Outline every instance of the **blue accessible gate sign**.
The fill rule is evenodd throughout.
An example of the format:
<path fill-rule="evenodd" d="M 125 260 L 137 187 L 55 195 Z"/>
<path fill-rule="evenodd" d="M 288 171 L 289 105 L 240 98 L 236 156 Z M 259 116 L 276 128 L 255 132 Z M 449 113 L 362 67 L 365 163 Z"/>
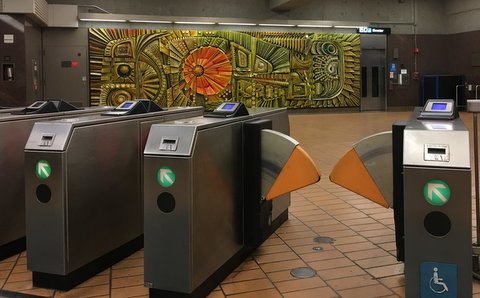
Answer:
<path fill-rule="evenodd" d="M 428 262 L 422 262 L 420 270 L 421 297 L 426 297 L 457 298 L 457 265 L 455 264 Z"/>

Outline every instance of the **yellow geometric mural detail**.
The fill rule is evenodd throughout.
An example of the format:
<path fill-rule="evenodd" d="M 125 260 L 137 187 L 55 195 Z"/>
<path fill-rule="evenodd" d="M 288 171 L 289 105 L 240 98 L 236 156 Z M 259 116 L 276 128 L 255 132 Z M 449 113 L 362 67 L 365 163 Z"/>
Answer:
<path fill-rule="evenodd" d="M 337 34 L 315 33 L 207 31 L 185 30 L 98 29 L 93 27 L 89 32 L 90 78 L 91 105 L 117 105 L 126 100 L 141 98 L 152 99 L 164 107 L 202 105 L 209 111 L 224 101 L 242 101 L 249 107 L 284 107 L 297 108 L 358 107 L 360 103 L 360 40 L 358 34 Z"/>

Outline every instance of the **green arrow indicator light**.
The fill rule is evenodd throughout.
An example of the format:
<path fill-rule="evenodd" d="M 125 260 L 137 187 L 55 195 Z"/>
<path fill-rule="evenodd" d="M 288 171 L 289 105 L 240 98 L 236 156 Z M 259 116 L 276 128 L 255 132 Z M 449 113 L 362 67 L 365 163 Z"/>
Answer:
<path fill-rule="evenodd" d="M 441 180 L 430 180 L 424 185 L 424 189 L 423 194 L 426 201 L 430 204 L 436 206 L 442 206 L 446 204 L 450 200 L 451 192 L 450 188 L 447 183 Z"/>
<path fill-rule="evenodd" d="M 44 160 L 41 160 L 36 163 L 36 168 L 35 173 L 37 177 L 43 180 L 44 180 L 50 177 L 52 170 L 50 165 L 48 161 Z"/>

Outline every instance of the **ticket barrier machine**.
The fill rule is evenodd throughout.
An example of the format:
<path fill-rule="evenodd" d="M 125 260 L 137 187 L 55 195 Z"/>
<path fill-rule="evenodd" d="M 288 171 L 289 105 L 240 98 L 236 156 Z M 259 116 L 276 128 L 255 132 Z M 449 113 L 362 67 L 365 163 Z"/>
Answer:
<path fill-rule="evenodd" d="M 102 114 L 63 119 L 57 121 L 37 122 L 34 126 L 25 147 L 25 153 L 27 260 L 27 266 L 32 272 L 33 285 L 40 287 L 68 290 L 137 250 L 143 247 L 143 210 L 141 181 L 142 154 L 151 124 L 188 117 L 203 115 L 203 107 L 173 108 L 162 110 L 152 102 L 144 101 L 127 101 L 113 110 Z"/>
<path fill-rule="evenodd" d="M 44 121 L 48 119 L 57 119 L 79 115 L 107 112 L 114 107 L 100 107 L 79 109 L 62 100 L 50 100 L 48 101 L 36 101 L 29 106 L 24 108 L 11 108 L 0 111 L 0 189 L 1 193 L 0 198 L 0 260 L 4 259 L 24 250 L 26 246 L 25 239 L 25 190 L 24 167 L 24 148 L 34 123 L 38 121 Z"/>
<path fill-rule="evenodd" d="M 290 199 L 288 192 L 319 181 L 319 173 L 312 161 L 293 139 L 287 136 L 289 129 L 288 117 L 285 109 L 246 109 L 239 103 L 225 103 L 208 115 L 152 125 L 144 153 L 144 191 L 145 237 L 144 258 L 145 282 L 151 297 L 192 296 L 204 297 L 238 265 L 251 251 L 265 240 L 287 218 Z"/>
<path fill-rule="evenodd" d="M 403 166 L 400 181 L 397 177 L 399 170 L 384 173 L 395 183 L 393 188 L 397 192 L 400 183 L 403 196 L 400 203 L 396 193 L 393 207 L 395 212 L 398 204 L 404 213 L 396 212 L 395 216 L 396 230 L 404 230 L 404 235 L 397 235 L 397 251 L 401 251 L 405 264 L 406 297 L 472 297 L 472 254 L 471 181 L 469 133 L 458 116 L 453 100 L 428 100 L 423 109 L 414 111 L 411 119 L 403 124 L 397 122 L 394 126 L 393 145 L 398 144 L 398 140 L 403 138 L 402 154 Z M 363 162 L 360 157 L 355 166 L 347 166 L 349 151 L 335 166 L 330 177 L 332 181 L 358 193 L 386 207 L 393 206 L 388 202 L 380 200 L 374 194 L 381 193 L 381 184 L 377 178 L 380 164 Z M 371 183 L 362 187 L 346 180 L 342 177 L 349 171 L 354 171 L 357 175 L 363 173 Z M 379 147 L 371 145 L 364 155 L 379 155 Z M 364 148 L 376 137 L 371 137 L 359 142 Z M 393 147 L 397 151 L 393 156 L 398 159 L 398 148 Z M 400 237 L 404 239 L 404 243 L 398 243 Z M 400 139 L 397 132 L 403 133 Z M 393 160 L 394 169 L 397 161 Z"/>

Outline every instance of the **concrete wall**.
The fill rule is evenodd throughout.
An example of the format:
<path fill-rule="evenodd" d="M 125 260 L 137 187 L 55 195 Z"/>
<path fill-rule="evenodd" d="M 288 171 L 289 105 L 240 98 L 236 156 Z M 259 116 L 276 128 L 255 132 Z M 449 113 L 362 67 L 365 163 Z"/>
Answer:
<path fill-rule="evenodd" d="M 480 30 L 480 1 L 476 0 L 447 0 L 445 4 L 445 16 L 443 19 L 446 25 L 446 33 L 448 34 L 457 33 Z"/>
<path fill-rule="evenodd" d="M 306 3 L 285 12 L 271 11 L 268 0 L 210 0 L 206 1 L 186 0 L 108 0 L 102 1 L 80 0 L 49 0 L 49 4 L 73 4 L 84 5 L 95 4 L 112 13 L 119 14 L 129 14 L 171 16 L 225 17 L 230 18 L 242 18 L 260 20 L 264 19 L 295 20 L 319 20 L 371 22 L 380 26 L 392 26 L 393 33 L 406 34 L 413 34 L 413 21 L 417 20 L 417 33 L 424 34 L 440 34 L 444 32 L 444 2 L 437 0 L 343 0 L 323 0 L 301 1 Z M 88 11 L 89 9 L 80 7 L 79 11 Z M 101 12 L 98 10 L 89 8 L 90 12 Z M 168 24 L 164 29 L 173 29 Z M 318 29 L 322 31 L 331 31 L 327 29 Z"/>

